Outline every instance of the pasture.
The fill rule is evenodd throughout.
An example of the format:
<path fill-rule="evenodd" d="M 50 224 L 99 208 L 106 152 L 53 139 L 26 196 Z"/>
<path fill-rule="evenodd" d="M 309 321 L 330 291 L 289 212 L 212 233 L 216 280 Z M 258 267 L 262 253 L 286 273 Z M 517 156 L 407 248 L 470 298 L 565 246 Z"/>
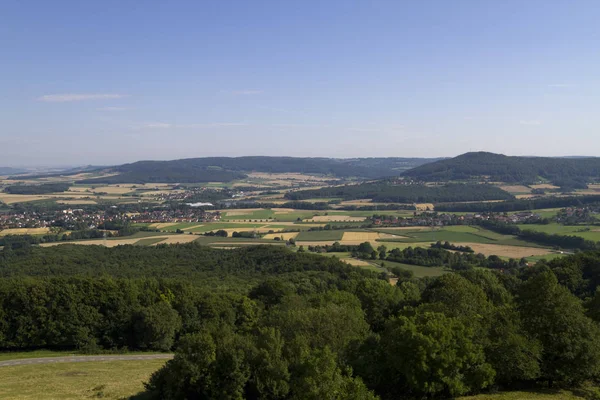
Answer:
<path fill-rule="evenodd" d="M 547 225 L 527 224 L 518 225 L 521 230 L 531 230 L 551 234 L 574 236 L 582 237 L 582 238 L 593 241 L 600 241 L 600 227 L 581 225 L 563 225 L 556 223 L 545 224 Z"/>
<path fill-rule="evenodd" d="M 0 398 L 5 399 L 33 400 L 42 399 L 75 399 L 90 398 L 123 399 L 137 394 L 143 390 L 143 383 L 149 379 L 150 375 L 164 365 L 165 360 L 134 360 L 132 361 L 112 361 L 26 365 L 2 367 L 1 371 L 2 377 L 0 384 Z"/>

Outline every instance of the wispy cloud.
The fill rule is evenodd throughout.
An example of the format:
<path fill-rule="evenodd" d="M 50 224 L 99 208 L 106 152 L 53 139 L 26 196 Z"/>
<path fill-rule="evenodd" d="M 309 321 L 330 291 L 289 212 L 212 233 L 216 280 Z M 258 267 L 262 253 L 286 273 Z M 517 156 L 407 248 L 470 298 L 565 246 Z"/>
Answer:
<path fill-rule="evenodd" d="M 147 123 L 143 125 L 143 128 L 158 129 L 167 129 L 173 127 L 173 125 L 168 123 L 158 122 L 154 122 L 150 123 Z"/>
<path fill-rule="evenodd" d="M 122 98 L 127 97 L 127 95 L 119 94 L 82 94 L 68 93 L 66 94 L 54 94 L 44 95 L 37 98 L 38 101 L 47 102 L 74 102 L 92 100 L 97 100 L 118 99 Z"/>
<path fill-rule="evenodd" d="M 574 86 L 573 84 L 565 83 L 556 83 L 552 84 L 549 84 L 548 87 L 555 88 L 570 88 Z"/>
<path fill-rule="evenodd" d="M 96 109 L 98 111 L 110 111 L 108 112 L 117 111 L 124 111 L 128 109 L 125 107 L 101 107 Z"/>
<path fill-rule="evenodd" d="M 537 126 L 542 125 L 542 121 L 538 120 L 522 120 L 518 122 L 522 125 L 535 126 Z"/>

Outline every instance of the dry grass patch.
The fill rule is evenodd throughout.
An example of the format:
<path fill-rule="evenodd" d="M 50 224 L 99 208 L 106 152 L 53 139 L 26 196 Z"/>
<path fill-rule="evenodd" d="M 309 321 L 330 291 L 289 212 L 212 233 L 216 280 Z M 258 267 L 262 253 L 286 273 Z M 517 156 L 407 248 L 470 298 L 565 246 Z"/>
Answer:
<path fill-rule="evenodd" d="M 115 194 L 123 194 L 128 193 L 132 191 L 131 188 L 120 186 L 121 187 L 113 186 L 103 186 L 99 187 L 95 187 L 94 189 L 90 189 L 92 192 L 97 193 L 104 192 L 102 193 Z"/>
<path fill-rule="evenodd" d="M 183 231 L 187 231 L 191 230 L 204 226 L 203 224 L 198 224 L 200 225 L 193 225 L 186 228 L 180 229 Z"/>
<path fill-rule="evenodd" d="M 514 196 L 518 199 L 528 199 L 532 198 L 537 197 L 537 195 L 531 194 L 522 194 L 520 195 L 516 195 Z"/>
<path fill-rule="evenodd" d="M 139 241 L 141 238 L 136 238 L 134 239 L 122 239 L 108 240 L 100 239 L 77 241 L 70 241 L 47 243 L 43 243 L 39 245 L 42 247 L 48 247 L 60 245 L 65 245 L 69 244 L 76 245 L 99 245 L 109 247 L 115 247 L 120 245 L 124 245 L 133 244 Z"/>
<path fill-rule="evenodd" d="M 26 235 L 24 234 L 32 235 L 36 235 L 45 234 L 51 231 L 49 230 L 51 229 L 43 227 L 45 228 L 12 228 L 8 229 L 0 230 L 0 236 L 13 235 Z"/>

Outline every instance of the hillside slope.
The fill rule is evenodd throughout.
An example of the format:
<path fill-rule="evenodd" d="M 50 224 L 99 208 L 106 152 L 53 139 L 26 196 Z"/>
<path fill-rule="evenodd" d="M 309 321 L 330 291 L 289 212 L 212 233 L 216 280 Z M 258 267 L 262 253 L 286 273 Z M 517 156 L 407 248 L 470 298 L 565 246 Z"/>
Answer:
<path fill-rule="evenodd" d="M 396 176 L 408 169 L 429 162 L 436 161 L 439 159 L 394 158 L 367 158 L 345 159 L 249 156 L 247 157 L 219 157 L 197 158 L 166 161 L 141 161 L 105 169 L 108 172 L 117 172 L 118 175 L 81 181 L 81 183 L 134 183 L 179 182 L 184 183 L 217 181 L 224 182 L 244 178 L 247 172 L 292 173 L 323 174 L 338 177 L 351 177 L 374 178 L 389 176 Z"/>
<path fill-rule="evenodd" d="M 476 179 L 484 177 L 490 181 L 533 183 L 543 179 L 548 180 L 559 186 L 574 187 L 581 187 L 600 176 L 600 158 L 561 158 L 539 157 L 521 157 L 482 152 L 465 153 L 455 158 L 443 160 L 420 166 L 405 172 L 404 176 L 423 181 L 443 181 Z"/>

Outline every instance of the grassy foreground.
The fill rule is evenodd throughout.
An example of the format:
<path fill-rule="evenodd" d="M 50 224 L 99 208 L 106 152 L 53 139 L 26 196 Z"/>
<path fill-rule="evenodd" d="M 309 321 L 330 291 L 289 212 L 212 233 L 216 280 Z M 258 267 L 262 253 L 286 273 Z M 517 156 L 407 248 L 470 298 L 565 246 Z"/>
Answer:
<path fill-rule="evenodd" d="M 158 370 L 167 360 L 136 360 L 134 361 L 112 361 L 12 366 L 0 368 L 0 399 L 78 399 L 87 398 L 126 399 L 142 391 L 143 385 L 154 371 Z"/>
<path fill-rule="evenodd" d="M 494 394 L 483 394 L 475 396 L 470 396 L 460 397 L 459 400 L 593 400 L 598 399 L 599 393 L 597 388 L 591 387 L 578 389 L 566 390 L 539 389 L 528 391 L 522 391 L 502 392 Z"/>

